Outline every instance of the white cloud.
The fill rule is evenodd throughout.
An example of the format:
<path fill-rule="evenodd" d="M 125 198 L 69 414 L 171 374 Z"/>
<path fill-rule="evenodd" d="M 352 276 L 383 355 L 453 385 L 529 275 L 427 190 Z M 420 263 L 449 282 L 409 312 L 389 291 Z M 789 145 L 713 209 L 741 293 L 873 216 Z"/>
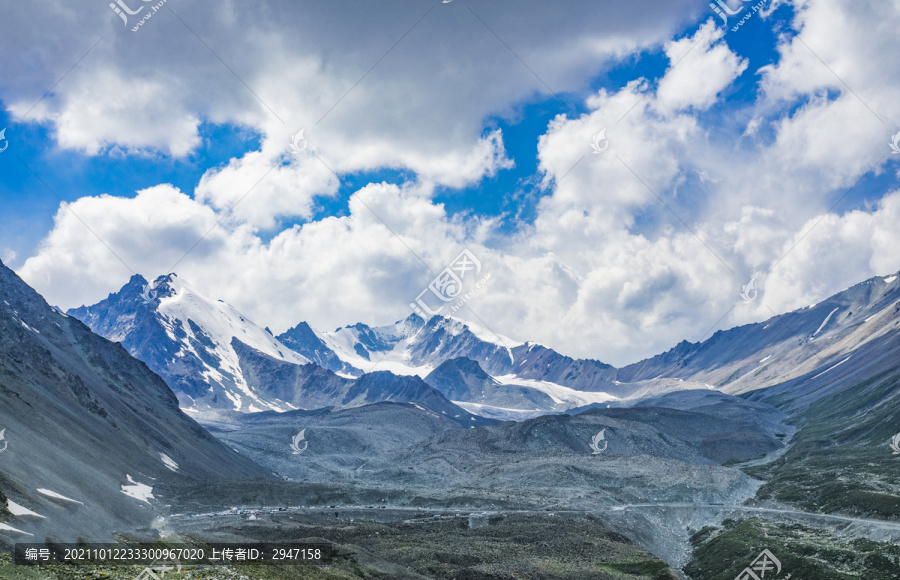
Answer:
<path fill-rule="evenodd" d="M 777 312 L 795 309 L 811 304 L 834 292 L 875 275 L 894 274 L 900 267 L 895 248 L 900 247 L 900 230 L 896 227 L 900 220 L 900 191 L 895 191 L 883 197 L 872 211 L 857 210 L 841 215 L 832 213 L 811 217 L 801 229 L 785 241 L 783 251 L 786 255 L 767 278 L 764 298 L 766 303 Z"/>
<path fill-rule="evenodd" d="M 212 210 L 196 203 L 175 188 L 166 184 L 140 191 L 133 199 L 109 196 L 85 197 L 59 209 L 54 219 L 54 228 L 43 242 L 37 255 L 26 260 L 18 273 L 30 284 L 39 290 L 50 303 L 65 307 L 94 303 L 103 293 L 121 286 L 134 273 L 149 274 L 171 266 L 215 225 L 216 217 Z M 195 249 L 192 258 L 211 258 L 224 240 L 222 231 L 214 228 Z"/>
<path fill-rule="evenodd" d="M 189 151 L 198 119 L 240 123 L 262 133 L 262 147 L 204 175 L 193 199 L 165 184 L 140 192 L 136 198 L 87 197 L 71 207 L 132 268 L 148 276 L 164 272 L 248 191 L 247 197 L 176 269 L 202 291 L 230 302 L 261 324 L 280 331 L 304 319 L 322 329 L 359 321 L 380 325 L 406 316 L 411 299 L 465 246 L 476 252 L 493 281 L 468 304 L 497 333 L 545 343 L 565 353 L 622 364 L 657 353 L 683 339 L 696 340 L 738 301 L 741 286 L 757 275 L 764 290 L 756 304 L 738 306 L 723 325 L 765 318 L 775 311 L 807 305 L 866 277 L 895 271 L 900 194 L 888 194 L 873 209 L 829 214 L 828 210 L 887 150 L 887 128 L 864 106 L 869 105 L 884 118 L 898 118 L 899 60 L 889 49 L 900 10 L 848 2 L 802 1 L 794 24 L 812 48 L 865 100 L 865 105 L 789 33 L 779 39 L 780 62 L 762 70 L 757 102 L 735 104 L 727 119 L 702 120 L 747 66 L 711 24 L 663 46 L 671 65 L 661 80 L 635 78 L 621 90 L 599 90 L 586 100 L 587 113 L 553 118 L 538 145 L 538 163 L 549 195 L 539 202 L 535 222 L 488 250 L 496 223 L 481 217 L 452 218 L 431 198 L 436 185 L 459 187 L 510 166 L 501 134 L 484 130 L 490 114 L 509 114 L 525 98 L 548 90 L 458 2 L 439 7 L 317 126 L 316 122 L 424 11 L 406 3 L 403 11 L 356 11 L 339 27 L 328 23 L 324 7 L 315 4 L 295 31 L 278 26 L 279 3 L 253 18 L 243 6 L 227 3 L 204 19 L 187 7 L 185 15 L 209 43 L 286 123 L 279 122 L 229 73 L 211 73 L 200 62 L 213 56 L 187 47 L 197 39 L 176 37 L 171 46 L 187 56 L 170 68 L 170 82 L 127 69 L 130 36 L 115 64 L 78 72 L 36 114 L 57 129 L 61 145 L 95 152 L 104 149 Z M 591 15 L 565 18 L 538 5 L 504 14 L 493 3 L 475 10 L 556 92 L 580 87 L 609 60 L 669 38 L 682 6 L 654 5 L 661 13 L 659 22 L 636 18 L 648 6 L 615 5 L 605 21 Z M 121 285 L 130 273 L 79 221 L 62 208 L 41 250 L 20 272 L 55 304 L 70 306 L 94 302 Z M 263 241 L 256 230 L 275 228 L 280 217 L 310 217 L 317 197 L 336 193 L 337 181 L 313 153 L 339 173 L 386 167 L 411 170 L 416 177 L 404 187 L 374 182 L 349 199 L 348 214 L 288 228 Z M 130 118 L 111 95 L 98 95 L 97 110 L 79 111 L 100 71 L 126 79 L 115 86 L 149 107 L 148 128 Z M 230 22 L 249 22 L 240 33 L 259 42 L 254 48 L 233 49 L 222 33 Z M 143 46 L 180 23 L 162 19 L 149 22 L 133 44 Z M 289 155 L 289 136 L 306 126 L 311 151 L 301 156 Z M 610 149 L 595 156 L 588 144 L 605 127 Z M 764 273 L 799 240 L 799 244 L 769 276 Z M 151 103 L 152 95 L 167 95 L 166 106 Z M 252 185 L 274 165 L 275 169 L 251 192 Z M 204 82 L 194 86 L 185 79 L 193 73 Z M 19 111 L 27 98 L 9 99 Z M 372 23 L 389 23 L 395 36 Z"/>
<path fill-rule="evenodd" d="M 95 155 L 103 151 L 115 150 L 131 154 L 149 153 L 161 150 L 174 156 L 184 156 L 201 144 L 198 132 L 199 119 L 196 114 L 179 106 L 172 85 L 175 80 L 159 74 L 154 79 L 138 78 L 126 79 L 110 69 L 96 70 L 90 77 L 76 76 L 66 92 L 66 97 L 62 103 L 55 103 L 53 99 L 44 100 L 30 112 L 30 117 L 40 122 L 52 121 L 59 146 Z M 27 102 L 21 101 L 10 106 L 11 113 L 21 116 L 28 112 Z"/>
<path fill-rule="evenodd" d="M 665 52 L 672 65 L 660 83 L 657 91 L 656 108 L 665 113 L 691 107 L 703 110 L 715 103 L 719 94 L 747 69 L 749 61 L 738 57 L 721 41 L 725 32 L 710 19 L 693 36 L 667 43 Z"/>
<path fill-rule="evenodd" d="M 54 126 L 59 146 L 94 154 L 116 148 L 131 152 L 152 149 L 181 157 L 198 147 L 197 125 L 203 121 L 246 125 L 271 138 L 281 131 L 315 130 L 320 153 L 338 172 L 384 167 L 409 168 L 426 179 L 456 187 L 505 166 L 497 133 L 482 139 L 482 120 L 489 115 L 510 113 L 512 105 L 535 94 L 580 87 L 614 57 L 661 42 L 686 16 L 687 0 L 651 2 L 639 8 L 627 2 L 610 3 L 601 13 L 588 3 L 560 9 L 537 0 L 473 7 L 478 16 L 463 5 L 426 6 L 407 0 L 372 3 L 340 2 L 299 7 L 293 2 L 273 0 L 263 4 L 173 5 L 157 13 L 135 34 L 106 5 L 74 10 L 62 1 L 45 0 L 29 6 L 7 6 L 0 30 L 0 47 L 4 54 L 27 54 L 33 58 L 24 72 L 13 58 L 0 65 L 0 79 L 32 79 L 27 83 L 0 81 L 0 96 L 14 114 L 22 114 L 89 47 L 84 30 L 104 39 L 79 63 L 29 117 Z M 48 49 L 40 30 L 60 31 Z M 505 41 L 540 78 L 538 79 L 503 45 Z M 193 35 L 169 10 L 177 12 L 202 41 Z"/>
<path fill-rule="evenodd" d="M 334 195 L 338 187 L 338 179 L 327 166 L 308 150 L 296 155 L 284 152 L 285 141 L 281 143 L 266 142 L 260 151 L 249 152 L 240 159 L 232 159 L 227 166 L 209 171 L 202 177 L 195 193 L 196 200 L 209 204 L 221 213 L 229 212 L 229 219 L 267 229 L 275 227 L 279 217 L 311 217 L 316 196 Z"/>

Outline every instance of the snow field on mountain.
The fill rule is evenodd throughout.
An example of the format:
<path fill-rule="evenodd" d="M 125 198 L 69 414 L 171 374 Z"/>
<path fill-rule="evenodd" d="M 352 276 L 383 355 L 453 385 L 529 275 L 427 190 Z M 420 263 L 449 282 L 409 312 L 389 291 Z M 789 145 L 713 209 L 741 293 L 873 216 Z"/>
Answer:
<path fill-rule="evenodd" d="M 233 337 L 270 357 L 298 364 L 308 364 L 309 360 L 284 346 L 268 332 L 245 317 L 233 307 L 221 301 L 214 301 L 203 296 L 174 274 L 166 283 L 174 292 L 172 296 L 161 297 L 158 310 L 170 339 L 181 344 L 183 349 L 203 361 L 207 369 L 202 375 L 206 379 L 223 384 L 223 371 L 229 375 L 241 393 L 225 392 L 238 411 L 245 408 L 250 411 L 276 410 L 283 411 L 287 409 L 261 399 L 250 389 L 243 377 L 238 357 L 231 344 Z M 202 343 L 211 342 L 214 357 L 220 361 L 220 369 L 214 368 L 205 362 L 206 356 L 197 352 L 191 343 L 192 339 Z M 179 327 L 188 334 L 179 340 L 175 331 Z M 199 336 L 188 321 L 193 322 L 205 336 Z M 250 400 L 249 404 L 244 401 L 244 396 Z"/>
<path fill-rule="evenodd" d="M 503 375 L 495 378 L 500 384 L 523 386 L 535 389 L 549 395 L 556 403 L 577 407 L 597 403 L 603 403 L 620 400 L 619 398 L 603 392 L 589 392 L 579 391 L 550 382 L 520 378 L 514 375 Z"/>
<path fill-rule="evenodd" d="M 130 475 L 126 475 L 129 485 L 122 484 L 121 489 L 122 493 L 130 497 L 149 504 L 149 500 L 155 497 L 152 495 L 153 487 L 135 481 Z"/>

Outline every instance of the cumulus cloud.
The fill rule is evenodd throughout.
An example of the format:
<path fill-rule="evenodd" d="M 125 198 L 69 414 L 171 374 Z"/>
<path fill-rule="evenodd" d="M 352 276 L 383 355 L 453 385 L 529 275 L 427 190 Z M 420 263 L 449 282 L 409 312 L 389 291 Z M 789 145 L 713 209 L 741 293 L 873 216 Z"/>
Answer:
<path fill-rule="evenodd" d="M 725 32 L 710 20 L 700 27 L 694 36 L 667 43 L 665 52 L 673 66 L 663 78 L 657 90 L 656 108 L 663 112 L 670 112 L 688 107 L 704 109 L 715 103 L 719 94 L 747 69 L 749 61 L 738 57 L 721 41 Z M 687 58 L 694 51 L 700 53 L 692 58 Z"/>
<path fill-rule="evenodd" d="M 130 47 L 114 35 L 124 54 L 99 59 L 105 66 L 74 72 L 65 89 L 31 113 L 56 129 L 60 145 L 91 153 L 164 151 L 177 156 L 191 150 L 200 118 L 256 128 L 262 136 L 262 146 L 205 173 L 192 197 L 166 184 L 142 191 L 134 198 L 86 197 L 61 210 L 39 253 L 27 260 L 20 273 L 55 303 L 65 306 L 94 302 L 122 284 L 132 269 L 151 276 L 165 272 L 205 233 L 206 237 L 175 269 L 200 290 L 232 303 L 260 323 L 281 331 L 303 319 L 322 329 L 359 321 L 383 325 L 408 315 L 408 304 L 463 247 L 476 253 L 493 279 L 459 314 L 482 321 L 499 333 L 545 343 L 568 354 L 623 364 L 657 353 L 684 339 L 697 340 L 730 309 L 722 327 L 811 303 L 869 276 L 895 272 L 900 193 L 891 193 L 867 209 L 828 211 L 886 152 L 887 119 L 897 118 L 898 58 L 888 58 L 900 10 L 841 1 L 798 0 L 792 29 L 833 69 L 833 73 L 792 33 L 778 37 L 778 62 L 760 69 L 757 100 L 732 103 L 729 115 L 747 122 L 723 124 L 713 108 L 750 65 L 727 46 L 727 37 L 709 21 L 690 34 L 672 35 L 685 7 L 677 2 L 654 4 L 659 19 L 638 18 L 648 6 L 615 4 L 606 16 L 575 18 L 537 5 L 502 14 L 494 4 L 478 7 L 474 16 L 459 2 L 437 8 L 354 89 L 372 63 L 425 12 L 413 3 L 390 4 L 383 13 L 364 8 L 335 28 L 323 7 L 315 4 L 297 31 L 276 26 L 284 5 L 270 2 L 254 17 L 241 5 L 225 4 L 203 18 L 190 6 L 183 15 L 266 104 L 226 70 L 210 73 L 190 34 L 171 43 L 185 54 L 164 79 L 126 69 Z M 593 91 L 584 101 L 584 113 L 554 117 L 538 140 L 538 165 L 543 192 L 534 221 L 495 244 L 496 221 L 482 216 L 451 217 L 432 197 L 436 186 L 461 187 L 512 166 L 501 132 L 485 129 L 489 116 L 510 114 L 522 101 L 580 87 L 608 61 L 649 46 L 660 46 L 669 62 L 662 78 L 634 78 L 622 88 Z M 311 217 L 317 196 L 333 195 L 339 186 L 329 167 L 340 174 L 379 168 L 409 169 L 414 177 L 406 184 L 371 183 L 351 197 L 345 214 L 270 232 L 283 217 Z M 100 70 L 120 78 L 111 84 L 148 108 L 150 128 L 139 126 L 108 96 L 98 96 L 97 110 L 80 111 Z M 247 21 L 241 32 L 258 43 L 242 53 L 223 39 L 230 23 Z M 135 35 L 137 47 L 180 23 L 162 18 Z M 740 305 L 739 290 L 755 275 L 764 289 L 754 305 Z M 310 149 L 300 155 L 291 154 L 288 140 L 305 127 Z M 609 148 L 596 155 L 589 145 L 603 129 Z M 21 111 L 29 100 L 13 94 L 10 109 Z M 492 30 L 529 65 L 531 72 L 493 35 Z M 165 94 L 171 115 L 152 100 Z M 196 86 L 184 79 L 193 73 L 203 81 Z"/>
<path fill-rule="evenodd" d="M 66 307 L 95 303 L 103 288 L 114 289 L 135 273 L 151 274 L 174 264 L 199 240 L 208 232 L 205 241 L 194 249 L 193 258 L 208 258 L 224 240 L 222 230 L 212 229 L 218 219 L 208 206 L 198 204 L 172 186 L 161 185 L 141 191 L 132 199 L 110 196 L 86 197 L 60 207 L 54 219 L 54 227 L 43 242 L 37 255 L 27 259 L 18 273 L 30 284 L 39 289 L 50 303 Z"/>
<path fill-rule="evenodd" d="M 900 247 L 900 231 L 897 227 L 900 219 L 900 191 L 893 191 L 881 199 L 872 211 L 856 210 L 840 215 L 832 213 L 811 217 L 802 229 L 785 240 L 783 250 L 786 256 L 767 277 L 765 300 L 775 311 L 787 311 L 812 304 L 831 293 L 877 274 L 886 275 L 894 273 L 900 268 L 895 249 Z"/>
<path fill-rule="evenodd" d="M 423 5 L 409 0 L 363 3 L 342 1 L 300 7 L 286 0 L 275 0 L 251 6 L 238 3 L 172 5 L 158 12 L 135 33 L 104 5 L 76 11 L 59 0 L 42 0 L 30 6 L 7 6 L 0 44 L 6 54 L 33 54 L 30 71 L 21 71 L 13 58 L 0 65 L 1 79 L 34 78 L 25 84 L 0 81 L 0 96 L 11 112 L 22 115 L 96 39 L 103 39 L 27 118 L 53 126 L 59 146 L 93 154 L 120 148 L 128 152 L 152 150 L 181 157 L 198 147 L 197 126 L 204 121 L 251 126 L 265 136 L 315 128 L 320 152 L 341 173 L 381 167 L 408 168 L 427 179 L 456 187 L 508 165 L 498 134 L 482 136 L 482 120 L 489 115 L 509 113 L 511 105 L 526 97 L 580 87 L 608 61 L 629 51 L 661 42 L 693 10 L 687 0 L 651 2 L 639 9 L 624 1 L 611 3 L 601 11 L 574 4 L 564 10 L 536 0 L 476 7 Z M 55 30 L 61 36 L 44 45 L 45 30 Z M 540 78 L 523 66 L 504 43 L 526 62 Z"/>
<path fill-rule="evenodd" d="M 153 78 L 126 78 L 111 69 L 96 70 L 91 76 L 75 76 L 62 101 L 45 100 L 32 110 L 29 117 L 39 122 L 52 122 L 59 147 L 74 149 L 90 155 L 111 151 L 129 154 L 149 154 L 161 151 L 176 157 L 186 156 L 200 144 L 198 129 L 200 120 L 197 114 L 178 105 L 177 91 L 172 89 L 177 80 L 160 73 Z M 20 101 L 9 107 L 12 113 L 21 116 L 28 112 L 27 103 Z"/>

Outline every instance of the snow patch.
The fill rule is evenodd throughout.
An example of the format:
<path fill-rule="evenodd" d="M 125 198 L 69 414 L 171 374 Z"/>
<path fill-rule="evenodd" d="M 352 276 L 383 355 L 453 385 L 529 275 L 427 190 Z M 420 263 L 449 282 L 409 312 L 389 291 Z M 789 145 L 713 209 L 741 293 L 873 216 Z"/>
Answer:
<path fill-rule="evenodd" d="M 172 458 L 165 454 L 160 452 L 159 455 L 162 461 L 168 469 L 174 472 L 178 473 L 179 466 Z"/>
<path fill-rule="evenodd" d="M 552 382 L 528 379 L 522 379 L 513 374 L 494 377 L 500 383 L 506 385 L 512 385 L 529 387 L 544 393 L 551 397 L 555 403 L 566 405 L 570 408 L 584 406 L 595 403 L 601 403 L 620 400 L 619 398 L 604 392 L 588 392 L 575 390 Z"/>
<path fill-rule="evenodd" d="M 517 409 L 511 409 L 481 404 L 457 401 L 453 401 L 454 403 L 473 415 L 477 415 L 485 418 L 503 421 L 511 421 L 522 422 L 540 416 L 558 414 L 537 409 L 533 411 Z"/>
<path fill-rule="evenodd" d="M 152 487 L 136 482 L 131 476 L 126 474 L 126 476 L 130 485 L 122 484 L 121 489 L 122 493 L 130 497 L 149 504 L 149 499 L 155 499 L 152 493 Z"/>
<path fill-rule="evenodd" d="M 31 536 L 33 536 L 33 534 L 28 533 L 9 526 L 5 524 L 0 523 L 0 531 L 7 531 L 20 534 Z"/>
<path fill-rule="evenodd" d="M 41 494 L 49 497 L 83 505 L 83 502 L 78 501 L 67 497 L 47 489 L 39 488 L 36 491 Z"/>
<path fill-rule="evenodd" d="M 809 380 L 812 380 L 821 376 L 839 366 L 851 359 L 853 355 L 849 356 L 845 359 L 829 368 L 824 371 L 813 377 Z"/>
<path fill-rule="evenodd" d="M 770 359 L 771 359 L 771 355 L 769 355 L 759 361 L 761 363 L 763 363 Z"/>
<path fill-rule="evenodd" d="M 427 324 L 416 330 L 405 320 L 388 326 L 366 328 L 386 349 L 369 352 L 370 357 L 361 356 L 356 347 L 362 345 L 359 338 L 361 331 L 354 326 L 340 328 L 332 332 L 315 333 L 337 356 L 340 360 L 356 368 L 370 372 L 377 366 L 378 370 L 385 370 L 401 376 L 417 376 L 424 378 L 444 360 L 438 358 L 415 367 L 411 362 L 411 351 L 420 339 L 420 333 L 426 328 Z M 478 340 L 506 350 L 511 362 L 515 362 L 511 348 L 527 344 L 496 333 L 461 319 L 442 317 L 439 327 L 451 336 L 456 337 L 468 330 Z M 536 343 L 526 343 L 536 346 Z"/>
<path fill-rule="evenodd" d="M 388 371 L 401 376 L 418 376 L 424 379 L 436 366 L 428 364 L 420 366 L 414 366 L 410 364 L 410 355 L 408 351 L 410 344 L 411 338 L 402 339 L 391 350 L 374 352 L 369 360 L 356 352 L 355 346 L 357 342 L 358 331 L 353 327 L 340 329 L 332 333 L 322 333 L 320 337 L 326 344 L 338 357 L 342 361 L 356 368 L 369 372 L 376 369 Z M 389 327 L 371 329 L 383 334 Z"/>
<path fill-rule="evenodd" d="M 479 339 L 485 342 L 507 348 L 512 348 L 525 345 L 525 342 L 517 341 L 506 336 L 500 334 L 467 321 L 453 317 L 451 319 L 467 327 L 469 331 Z"/>
<path fill-rule="evenodd" d="M 894 282 L 899 277 L 896 275 L 895 275 L 888 277 L 884 278 L 885 285 L 886 284 L 890 284 Z"/>
<path fill-rule="evenodd" d="M 826 326 L 830 319 L 833 315 L 839 308 L 840 307 L 836 307 L 836 308 L 832 310 L 821 324 L 814 334 L 812 336 L 814 337 L 819 334 L 820 331 Z"/>
<path fill-rule="evenodd" d="M 16 503 L 11 500 L 8 500 L 7 503 L 8 510 L 15 516 L 28 516 L 40 518 L 45 519 L 45 516 L 40 515 Z"/>

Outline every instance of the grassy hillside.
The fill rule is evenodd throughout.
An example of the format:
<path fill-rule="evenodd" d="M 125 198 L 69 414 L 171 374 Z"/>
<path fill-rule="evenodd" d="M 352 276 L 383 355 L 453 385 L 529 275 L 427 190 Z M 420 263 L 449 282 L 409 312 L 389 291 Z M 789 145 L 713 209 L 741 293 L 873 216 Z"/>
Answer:
<path fill-rule="evenodd" d="M 834 537 L 824 531 L 797 525 L 781 525 L 755 518 L 741 521 L 726 520 L 721 528 L 707 528 L 694 535 L 691 540 L 695 550 L 692 560 L 685 568 L 685 573 L 693 580 L 733 580 L 767 548 L 782 564 L 781 574 L 774 575 L 775 569 L 765 576 L 782 579 L 789 575 L 798 580 L 897 580 L 900 576 L 900 546 L 866 540 L 852 540 Z"/>
<path fill-rule="evenodd" d="M 766 466 L 746 470 L 749 475 L 768 481 L 757 496 L 762 500 L 775 500 L 796 506 L 804 510 L 828 513 L 838 512 L 859 517 L 900 520 L 900 455 L 894 455 L 888 445 L 891 436 L 900 431 L 900 366 L 855 384 L 815 403 L 792 419 L 801 428 L 794 438 L 792 447 L 782 458 Z M 785 402 L 767 399 L 763 390 L 750 397 L 775 404 Z"/>

